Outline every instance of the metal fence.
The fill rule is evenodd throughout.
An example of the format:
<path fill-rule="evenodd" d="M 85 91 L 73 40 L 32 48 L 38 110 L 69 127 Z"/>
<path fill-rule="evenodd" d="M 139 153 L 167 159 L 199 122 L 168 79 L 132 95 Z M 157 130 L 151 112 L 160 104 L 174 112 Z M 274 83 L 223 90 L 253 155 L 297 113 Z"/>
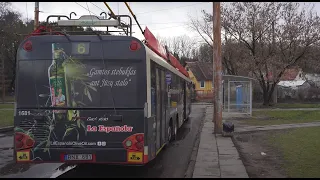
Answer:
<path fill-rule="evenodd" d="M 207 100 L 212 100 L 213 98 L 213 92 L 212 90 L 206 91 L 198 91 L 200 90 L 196 91 L 196 98 L 198 101 Z"/>

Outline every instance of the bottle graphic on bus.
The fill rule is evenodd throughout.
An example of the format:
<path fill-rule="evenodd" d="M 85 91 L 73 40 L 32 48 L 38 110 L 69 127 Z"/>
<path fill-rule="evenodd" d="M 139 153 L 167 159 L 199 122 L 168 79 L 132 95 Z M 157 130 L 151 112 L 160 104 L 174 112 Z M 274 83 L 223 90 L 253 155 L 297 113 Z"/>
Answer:
<path fill-rule="evenodd" d="M 64 60 L 61 54 L 62 49 L 60 48 L 58 44 L 53 43 L 52 46 L 52 62 L 48 69 L 49 80 L 50 86 L 50 91 L 52 107 L 66 107 L 67 102 L 66 95 L 66 88 L 65 77 L 64 68 L 62 64 Z M 53 112 L 55 120 L 62 120 L 65 116 L 66 111 L 64 110 L 54 110 Z"/>
<path fill-rule="evenodd" d="M 68 69 L 67 64 L 63 65 L 64 61 L 68 60 L 67 59 L 66 55 L 62 47 L 60 47 L 58 43 L 53 43 L 52 46 L 53 61 L 49 68 L 49 74 L 51 94 L 51 98 L 52 106 L 55 107 L 73 107 L 71 103 L 74 101 L 69 98 L 73 98 L 72 92 L 70 92 L 69 85 L 70 85 L 66 73 Z M 63 118 L 70 120 L 75 120 L 74 118 L 79 116 L 79 111 L 77 110 L 54 110 L 54 115 L 59 121 L 62 117 Z"/>

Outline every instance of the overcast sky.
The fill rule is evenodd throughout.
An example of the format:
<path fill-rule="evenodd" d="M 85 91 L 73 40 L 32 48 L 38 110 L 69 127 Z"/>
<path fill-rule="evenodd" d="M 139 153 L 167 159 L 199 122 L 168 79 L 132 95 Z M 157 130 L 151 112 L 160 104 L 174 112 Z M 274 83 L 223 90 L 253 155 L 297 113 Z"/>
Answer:
<path fill-rule="evenodd" d="M 196 37 L 200 37 L 188 27 L 189 17 L 190 16 L 194 18 L 201 18 L 202 15 L 201 10 L 212 11 L 212 2 L 130 2 L 129 5 L 136 16 L 143 29 L 147 26 L 155 36 L 173 36 L 186 35 Z M 78 18 L 83 15 L 95 14 L 99 16 L 102 11 L 109 12 L 103 2 L 40 2 L 40 21 L 44 21 L 48 15 L 60 14 L 69 16 L 70 12 L 76 12 Z M 35 2 L 12 2 L 13 8 L 21 13 L 24 18 L 33 19 L 34 17 L 34 10 Z M 123 2 L 107 2 L 115 14 L 130 14 L 128 10 Z M 134 25 L 133 31 L 135 32 L 134 36 L 140 39 L 143 37 L 137 25 Z M 320 15 L 320 3 L 315 1 L 315 9 Z M 306 4 L 310 4 L 308 1 Z M 133 23 L 136 24 L 134 21 L 133 19 Z"/>
<path fill-rule="evenodd" d="M 201 10 L 203 9 L 208 11 L 212 11 L 212 2 L 130 2 L 129 5 L 136 16 L 143 29 L 147 26 L 156 37 L 157 35 L 164 36 L 173 36 L 186 35 L 193 36 L 197 35 L 189 29 L 187 24 L 189 20 L 188 16 L 197 17 L 197 16 L 201 17 Z M 39 17 L 40 21 L 45 20 L 48 15 L 54 14 L 69 15 L 70 12 L 76 12 L 78 18 L 82 15 L 89 15 L 88 8 L 93 13 L 99 16 L 102 11 L 109 12 L 103 2 L 40 2 L 39 8 L 41 12 Z M 34 2 L 12 2 L 13 7 L 21 13 L 24 18 L 33 19 L 34 17 Z M 108 4 L 114 12 L 116 14 L 130 14 L 128 10 L 123 2 L 108 2 Z M 134 36 L 140 39 L 143 37 L 137 25 L 134 25 L 133 31 L 135 32 Z M 133 19 L 133 24 L 137 24 L 134 21 Z"/>

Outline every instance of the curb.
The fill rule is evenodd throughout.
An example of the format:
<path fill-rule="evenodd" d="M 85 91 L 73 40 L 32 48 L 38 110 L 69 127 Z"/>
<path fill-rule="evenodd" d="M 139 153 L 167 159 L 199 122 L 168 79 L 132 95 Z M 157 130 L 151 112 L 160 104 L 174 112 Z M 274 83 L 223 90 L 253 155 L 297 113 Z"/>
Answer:
<path fill-rule="evenodd" d="M 12 102 L 8 101 L 10 102 L 0 102 L 3 104 L 14 104 L 13 100 Z"/>
<path fill-rule="evenodd" d="M 238 152 L 240 160 L 241 160 L 245 168 L 247 174 L 249 178 L 253 175 L 251 173 L 249 177 L 249 173 L 247 169 L 248 163 L 243 154 L 242 150 L 240 146 L 237 142 L 234 136 L 232 136 L 231 139 L 234 145 L 234 146 Z"/>
<path fill-rule="evenodd" d="M 312 124 L 306 124 L 306 126 L 299 126 L 301 127 L 293 126 L 291 127 L 289 126 L 281 128 L 269 129 L 260 129 L 256 128 L 247 130 L 235 131 L 233 132 L 236 134 L 240 134 L 253 133 L 267 131 L 276 131 L 285 130 L 299 128 L 315 127 L 319 127 L 320 125 L 320 124 L 318 125 L 319 124 L 314 124 L 312 127 Z M 279 127 L 281 127 L 280 125 Z"/>
<path fill-rule="evenodd" d="M 206 114 L 207 105 L 204 109 L 204 115 L 201 123 L 196 136 L 196 139 L 193 146 L 193 150 L 191 154 L 189 163 L 187 169 L 185 173 L 184 178 L 192 178 L 196 162 L 197 155 L 200 142 L 200 138 L 201 132 L 203 127 Z"/>
<path fill-rule="evenodd" d="M 3 133 L 13 131 L 14 127 L 12 126 L 8 126 L 6 127 L 0 128 L 0 133 Z"/>

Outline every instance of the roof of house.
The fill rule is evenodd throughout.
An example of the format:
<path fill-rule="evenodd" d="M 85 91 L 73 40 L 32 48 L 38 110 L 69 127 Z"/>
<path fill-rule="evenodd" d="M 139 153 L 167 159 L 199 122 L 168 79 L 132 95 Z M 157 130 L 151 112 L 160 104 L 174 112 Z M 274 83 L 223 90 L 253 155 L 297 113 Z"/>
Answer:
<path fill-rule="evenodd" d="M 191 62 L 186 62 L 189 69 L 193 74 L 197 80 L 198 81 L 212 81 L 213 79 L 213 64 L 211 63 L 195 61 Z M 254 78 L 242 76 L 232 75 L 223 75 L 222 78 L 224 80 L 237 80 L 242 81 L 255 80 Z"/>
<path fill-rule="evenodd" d="M 213 78 L 213 73 L 212 75 L 213 69 L 213 65 L 212 63 L 202 62 L 197 61 L 195 62 L 187 62 L 187 66 L 188 66 L 190 70 L 194 75 L 198 82 L 199 81 L 211 81 Z"/>
<path fill-rule="evenodd" d="M 297 67 L 294 68 L 286 69 L 280 79 L 280 81 L 290 81 L 295 80 L 295 79 L 301 70 L 300 68 L 295 68 Z"/>
<path fill-rule="evenodd" d="M 302 80 L 294 81 L 289 80 L 291 81 L 281 81 L 277 84 L 280 86 L 289 87 L 295 87 L 303 85 L 306 81 Z"/>

